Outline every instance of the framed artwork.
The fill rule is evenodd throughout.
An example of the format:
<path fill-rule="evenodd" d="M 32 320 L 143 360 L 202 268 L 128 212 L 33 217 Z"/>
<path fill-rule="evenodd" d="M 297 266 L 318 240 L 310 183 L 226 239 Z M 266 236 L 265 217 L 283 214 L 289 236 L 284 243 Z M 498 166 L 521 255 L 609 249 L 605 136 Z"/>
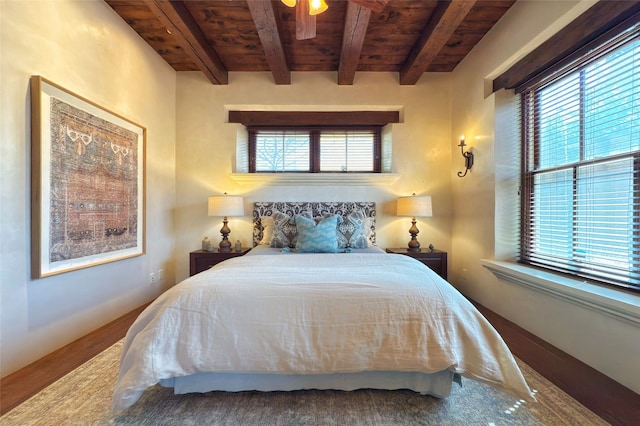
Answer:
<path fill-rule="evenodd" d="M 137 124 L 67 90 L 39 76 L 32 76 L 30 81 L 31 95 L 32 166 L 31 231 L 32 277 L 39 278 L 141 255 L 145 253 L 145 155 L 146 129 Z"/>

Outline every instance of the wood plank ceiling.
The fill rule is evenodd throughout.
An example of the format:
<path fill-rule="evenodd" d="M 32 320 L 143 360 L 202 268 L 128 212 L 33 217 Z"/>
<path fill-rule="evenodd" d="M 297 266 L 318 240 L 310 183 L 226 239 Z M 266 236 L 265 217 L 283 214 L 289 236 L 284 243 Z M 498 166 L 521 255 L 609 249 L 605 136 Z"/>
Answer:
<path fill-rule="evenodd" d="M 175 71 L 202 71 L 212 84 L 228 84 L 228 72 L 248 72 L 271 71 L 275 84 L 290 84 L 292 71 L 337 71 L 337 84 L 352 85 L 357 71 L 382 72 L 398 72 L 400 85 L 414 85 L 424 72 L 451 72 L 513 4 L 514 0 L 327 0 L 329 9 L 316 17 L 316 37 L 299 41 L 296 37 L 296 10 L 276 0 L 105 0 Z"/>

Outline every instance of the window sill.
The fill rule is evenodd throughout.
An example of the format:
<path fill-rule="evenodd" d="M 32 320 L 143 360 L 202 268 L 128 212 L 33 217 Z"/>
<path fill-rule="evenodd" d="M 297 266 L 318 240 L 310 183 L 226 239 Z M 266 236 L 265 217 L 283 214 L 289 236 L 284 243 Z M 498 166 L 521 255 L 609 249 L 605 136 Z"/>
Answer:
<path fill-rule="evenodd" d="M 511 262 L 482 259 L 480 263 L 498 278 L 548 295 L 615 318 L 629 323 L 635 326 L 640 326 L 640 295 L 590 283 L 583 280 L 573 279 Z"/>
<path fill-rule="evenodd" d="M 353 186 L 374 185 L 383 186 L 392 184 L 399 178 L 399 174 L 393 173 L 232 173 L 230 177 L 240 185 L 254 185 L 258 184 L 276 186 L 316 185 L 321 186 L 329 185 L 332 186 Z"/>

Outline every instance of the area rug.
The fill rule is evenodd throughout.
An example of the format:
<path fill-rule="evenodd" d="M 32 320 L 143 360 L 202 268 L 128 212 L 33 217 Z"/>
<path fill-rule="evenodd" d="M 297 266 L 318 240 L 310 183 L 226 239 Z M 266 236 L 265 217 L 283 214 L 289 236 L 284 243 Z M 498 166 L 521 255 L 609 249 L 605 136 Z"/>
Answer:
<path fill-rule="evenodd" d="M 519 363 L 530 387 L 536 392 L 537 403 L 525 403 L 490 387 L 464 378 L 461 387 L 455 383 L 451 395 L 444 399 L 423 396 L 407 390 L 392 391 L 362 390 L 347 392 L 340 391 L 248 392 L 212 392 L 204 394 L 173 395 L 172 390 L 158 385 L 146 391 L 141 399 L 131 408 L 117 415 L 111 413 L 111 398 L 117 376 L 119 359 L 123 341 L 116 344 L 1 417 L 0 425 L 234 425 L 381 425 L 607 425 L 604 421 L 542 377 L 524 363 Z"/>

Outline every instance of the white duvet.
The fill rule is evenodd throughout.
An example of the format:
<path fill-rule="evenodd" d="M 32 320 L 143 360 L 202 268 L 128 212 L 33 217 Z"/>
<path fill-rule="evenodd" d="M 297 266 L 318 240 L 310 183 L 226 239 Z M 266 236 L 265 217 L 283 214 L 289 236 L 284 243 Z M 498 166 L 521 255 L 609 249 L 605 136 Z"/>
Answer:
<path fill-rule="evenodd" d="M 495 386 L 517 397 L 532 400 L 532 394 L 507 346 L 489 323 L 457 290 L 420 262 L 403 255 L 342 253 L 338 254 L 291 254 L 279 256 L 257 255 L 233 258 L 182 282 L 163 294 L 140 315 L 127 334 L 121 360 L 120 371 L 113 398 L 113 410 L 120 411 L 134 404 L 146 389 L 164 379 L 202 372 L 313 374 L 342 372 L 385 371 L 437 372 L 445 369 Z"/>

